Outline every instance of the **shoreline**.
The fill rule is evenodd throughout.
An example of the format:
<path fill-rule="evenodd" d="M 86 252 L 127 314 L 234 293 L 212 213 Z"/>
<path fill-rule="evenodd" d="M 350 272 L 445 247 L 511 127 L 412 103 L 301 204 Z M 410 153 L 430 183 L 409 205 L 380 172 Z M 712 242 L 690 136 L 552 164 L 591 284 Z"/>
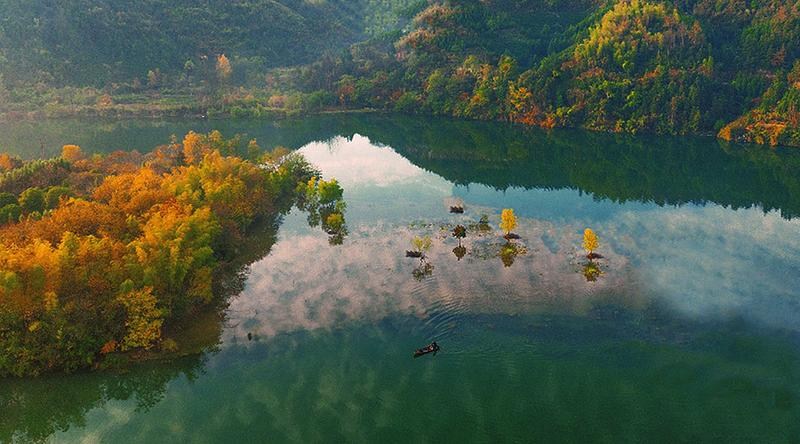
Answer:
<path fill-rule="evenodd" d="M 284 108 L 264 108 L 261 115 L 237 115 L 230 109 L 223 111 L 216 111 L 207 107 L 188 105 L 169 108 L 145 108 L 120 104 L 105 108 L 89 106 L 76 111 L 65 112 L 61 110 L 51 113 L 44 110 L 26 111 L 0 111 L 0 123 L 6 124 L 48 121 L 72 121 L 86 119 L 97 119 L 118 122 L 133 120 L 147 120 L 192 119 L 212 121 L 228 120 L 241 121 L 279 121 L 307 117 L 333 115 L 351 115 L 365 114 L 431 117 L 449 119 L 455 121 L 492 122 L 509 124 L 521 128 L 535 128 L 547 131 L 552 129 L 563 130 L 579 130 L 599 133 L 625 135 L 633 137 L 642 136 L 651 136 L 681 138 L 691 137 L 712 138 L 724 143 L 759 146 L 771 149 L 796 149 L 800 146 L 781 144 L 759 143 L 755 141 L 724 138 L 713 132 L 701 132 L 685 134 L 670 134 L 644 131 L 635 133 L 618 132 L 608 129 L 579 126 L 559 126 L 551 128 L 538 125 L 532 125 L 504 120 L 493 120 L 466 118 L 457 116 L 421 113 L 406 113 L 388 109 L 370 108 L 355 108 L 335 107 L 316 110 L 291 110 Z"/>

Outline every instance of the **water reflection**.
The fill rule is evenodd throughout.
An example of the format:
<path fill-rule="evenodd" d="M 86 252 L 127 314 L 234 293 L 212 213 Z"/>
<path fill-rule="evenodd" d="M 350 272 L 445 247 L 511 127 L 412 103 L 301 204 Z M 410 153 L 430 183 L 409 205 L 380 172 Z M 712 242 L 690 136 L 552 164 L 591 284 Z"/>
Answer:
<path fill-rule="evenodd" d="M 244 255 L 250 271 L 222 283 L 232 294 L 218 351 L 174 363 L 132 368 L 129 375 L 92 374 L 33 381 L 0 381 L 0 410 L 0 440 L 55 437 L 55 441 L 240 441 L 257 436 L 276 441 L 379 441 L 558 440 L 607 441 L 623 435 L 634 441 L 658 440 L 689 441 L 711 436 L 726 440 L 782 442 L 800 434 L 797 418 L 800 407 L 800 297 L 791 276 L 800 275 L 800 219 L 788 218 L 798 212 L 796 158 L 734 149 L 727 153 L 692 141 L 680 146 L 600 135 L 539 134 L 480 124 L 408 122 L 371 126 L 360 121 L 336 120 L 341 135 L 359 126 L 367 136 L 325 137 L 300 149 L 326 176 L 340 179 L 348 206 L 341 241 L 331 241 L 334 224 L 312 230 L 302 210 L 286 214 L 277 237 L 268 229 Z M 603 237 L 602 258 L 587 262 L 581 243 L 587 225 Z M 498 228 L 502 208 L 516 208 L 519 240 L 506 241 Z M 444 348 L 436 360 L 412 361 L 410 351 L 435 338 Z M 410 239 L 429 236 L 432 242 L 422 261 L 404 257 Z M 330 133 L 336 124 L 310 128 L 306 136 Z M 452 236 L 456 226 L 466 227 L 466 238 Z M 460 200 L 464 213 L 451 213 L 448 208 Z"/>
<path fill-rule="evenodd" d="M 410 352 L 424 340 L 424 325 L 411 319 L 390 318 L 372 326 L 362 324 L 330 334 L 298 333 L 276 337 L 269 345 L 228 347 L 215 356 L 201 377 L 193 382 L 180 378 L 169 384 L 169 396 L 147 412 L 135 412 L 131 403 L 114 401 L 85 415 L 85 427 L 73 427 L 56 435 L 56 442 L 74 442 L 84 439 L 111 442 L 191 441 L 204 442 L 248 441 L 254 436 L 272 442 L 363 442 L 408 441 L 416 442 L 531 441 L 610 442 L 623 435 L 634 442 L 688 442 L 710 437 L 728 442 L 790 442 L 800 429 L 796 420 L 800 395 L 797 354 L 790 340 L 742 335 L 743 324 L 696 325 L 664 320 L 655 312 L 641 317 L 599 307 L 584 318 L 549 316 L 534 317 L 464 316 L 435 359 L 413 360 Z"/>
<path fill-rule="evenodd" d="M 765 213 L 755 209 L 734 210 L 714 205 L 670 207 L 643 207 L 636 203 L 617 203 L 575 193 L 565 199 L 581 201 L 581 217 L 562 214 L 552 219 L 531 217 L 539 208 L 511 203 L 516 194 L 477 187 L 446 189 L 441 178 L 420 169 L 411 171 L 406 160 L 387 147 L 373 145 L 362 136 L 306 146 L 302 151 L 317 162 L 327 176 L 339 171 L 357 223 L 344 247 L 332 254 L 324 248 L 324 241 L 301 231 L 287 232 L 270 256 L 254 266 L 246 291 L 231 303 L 231 315 L 243 318 L 264 336 L 304 329 L 330 328 L 356 321 L 374 321 L 398 313 L 425 316 L 425 309 L 439 299 L 456 299 L 471 312 L 517 314 L 549 310 L 583 313 L 596 304 L 610 301 L 633 308 L 656 302 L 668 304 L 688 316 L 727 318 L 740 315 L 774 327 L 796 329 L 800 306 L 795 287 L 782 276 L 800 274 L 800 221 L 783 219 L 777 212 Z M 436 269 L 416 268 L 413 276 L 427 278 L 415 283 L 402 272 L 406 239 L 427 235 L 435 239 L 426 261 Z M 498 226 L 500 209 L 514 205 L 521 217 L 517 231 L 524 241 L 498 243 L 489 223 Z M 604 239 L 602 267 L 595 263 L 587 268 L 580 258 L 583 227 L 591 224 Z M 373 187 L 389 187 L 390 182 L 377 183 L 375 178 L 391 177 L 393 171 L 403 171 L 402 185 L 392 187 L 392 203 L 372 203 Z M 462 263 L 445 259 L 459 246 L 451 231 L 458 224 L 470 228 Z M 468 207 L 464 214 L 448 214 L 441 206 L 457 189 Z M 296 251 L 313 251 L 319 266 L 309 271 L 300 264 L 306 259 Z M 609 214 L 605 220 L 594 224 L 592 213 Z M 326 170 L 329 156 L 337 157 L 333 171 Z M 485 260 L 488 256 L 501 259 L 495 265 Z M 475 188 L 479 202 L 470 199 Z M 550 198 L 564 197 L 563 191 Z M 582 272 L 574 272 L 577 263 Z"/>
<path fill-rule="evenodd" d="M 466 247 L 465 247 L 459 243 L 459 245 L 453 249 L 453 253 L 459 262 L 460 260 L 464 258 L 465 254 L 466 256 L 467 251 Z"/>
<path fill-rule="evenodd" d="M 602 273 L 599 263 L 595 261 L 590 260 L 585 264 L 583 265 L 582 272 L 588 283 L 589 282 L 596 282 Z"/>
<path fill-rule="evenodd" d="M 390 146 L 408 160 L 398 169 L 377 174 L 370 168 L 359 169 L 365 181 L 401 183 L 403 177 L 418 175 L 420 167 L 459 185 L 481 184 L 500 190 L 515 188 L 557 190 L 566 189 L 577 190 L 617 202 L 647 202 L 659 205 L 715 203 L 731 208 L 760 208 L 766 211 L 777 210 L 786 218 L 800 215 L 800 153 L 796 150 L 768 150 L 761 147 L 721 143 L 707 137 L 638 137 L 571 130 L 543 131 L 493 123 L 456 121 L 447 119 L 373 115 L 328 115 L 272 122 L 226 120 L 120 121 L 57 120 L 53 121 L 0 123 L 0 150 L 31 157 L 39 156 L 41 143 L 45 143 L 45 155 L 57 155 L 65 142 L 79 144 L 88 152 L 137 149 L 146 151 L 159 144 L 168 143 L 171 134 L 184 134 L 191 130 L 202 132 L 218 129 L 225 134 L 244 134 L 243 140 L 254 137 L 265 147 L 283 146 L 294 148 L 319 144 L 336 145 L 339 137 L 355 135 Z M 337 156 L 319 151 L 337 178 L 350 173 L 337 162 Z M 380 156 L 390 154 L 390 150 L 374 151 L 366 147 L 362 162 L 380 167 Z"/>

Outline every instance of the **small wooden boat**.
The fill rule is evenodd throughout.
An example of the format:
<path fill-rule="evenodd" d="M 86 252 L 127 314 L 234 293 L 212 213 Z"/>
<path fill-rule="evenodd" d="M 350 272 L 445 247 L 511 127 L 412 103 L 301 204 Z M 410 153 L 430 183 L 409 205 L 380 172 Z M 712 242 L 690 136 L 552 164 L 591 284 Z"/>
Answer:
<path fill-rule="evenodd" d="M 434 354 L 440 350 L 440 348 L 436 342 L 435 341 L 430 344 L 429 345 L 422 348 L 418 349 L 414 352 L 414 358 L 416 358 L 430 353 L 434 353 Z"/>
<path fill-rule="evenodd" d="M 464 212 L 464 207 L 462 206 L 450 206 L 450 213 L 461 214 L 465 213 Z"/>

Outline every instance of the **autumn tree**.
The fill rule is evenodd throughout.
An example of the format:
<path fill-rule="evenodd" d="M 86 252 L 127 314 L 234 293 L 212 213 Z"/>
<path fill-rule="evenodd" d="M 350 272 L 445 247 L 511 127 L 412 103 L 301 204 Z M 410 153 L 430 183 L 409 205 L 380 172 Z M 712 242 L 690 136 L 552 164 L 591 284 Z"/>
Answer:
<path fill-rule="evenodd" d="M 124 289 L 117 299 L 126 311 L 125 330 L 125 335 L 121 344 L 123 351 L 138 348 L 149 349 L 161 336 L 161 328 L 163 324 L 163 314 L 157 307 L 157 299 L 152 292 L 152 288 L 146 287 L 140 290 L 132 290 L 133 282 L 129 280 L 123 284 Z"/>
<path fill-rule="evenodd" d="M 511 233 L 517 226 L 517 221 L 513 209 L 503 209 L 501 215 L 501 220 L 500 227 L 505 234 L 507 238 Z"/>
<path fill-rule="evenodd" d="M 193 131 L 189 131 L 183 139 L 183 149 L 184 161 L 188 164 L 192 164 L 201 161 L 203 146 L 202 147 L 203 137 Z"/>
<path fill-rule="evenodd" d="M 76 145 L 64 145 L 62 148 L 62 153 L 61 157 L 65 160 L 69 162 L 74 162 L 83 158 L 84 157 L 80 146 Z"/>
<path fill-rule="evenodd" d="M 584 232 L 583 243 L 583 247 L 587 252 L 587 258 L 592 259 L 596 257 L 594 252 L 599 246 L 599 242 L 597 237 L 593 230 L 587 227 Z"/>
<path fill-rule="evenodd" d="M 412 240 L 412 245 L 416 251 L 423 254 L 431 248 L 432 244 L 432 240 L 430 236 L 415 236 Z"/>
<path fill-rule="evenodd" d="M 217 58 L 216 63 L 216 71 L 218 79 L 222 83 L 226 83 L 229 79 L 232 73 L 232 68 L 229 60 L 224 54 L 220 54 Z"/>
<path fill-rule="evenodd" d="M 9 171 L 19 166 L 21 162 L 17 159 L 6 153 L 0 153 L 0 172 Z"/>

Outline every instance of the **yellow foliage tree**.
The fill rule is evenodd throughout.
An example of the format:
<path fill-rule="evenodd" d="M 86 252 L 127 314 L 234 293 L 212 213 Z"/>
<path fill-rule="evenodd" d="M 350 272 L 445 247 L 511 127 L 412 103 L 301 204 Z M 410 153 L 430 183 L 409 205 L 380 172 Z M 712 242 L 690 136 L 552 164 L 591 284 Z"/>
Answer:
<path fill-rule="evenodd" d="M 64 145 L 62 149 L 62 157 L 65 161 L 74 162 L 83 158 L 84 157 L 80 146 L 76 145 Z"/>
<path fill-rule="evenodd" d="M 591 228 L 586 228 L 584 232 L 583 248 L 587 251 L 589 258 L 593 255 L 595 250 L 599 248 L 599 242 L 597 237 Z"/>
<path fill-rule="evenodd" d="M 187 164 L 191 164 L 199 162 L 202 158 L 202 151 L 203 137 L 191 130 L 183 139 L 183 149 L 184 159 Z"/>
<path fill-rule="evenodd" d="M 417 252 L 423 253 L 427 251 L 431 248 L 432 244 L 432 239 L 428 236 L 421 237 L 415 236 L 412 240 L 412 244 Z"/>
<path fill-rule="evenodd" d="M 228 80 L 232 73 L 232 68 L 229 60 L 224 54 L 220 54 L 217 58 L 216 65 L 216 69 L 218 77 L 220 81 L 224 82 Z"/>
<path fill-rule="evenodd" d="M 15 161 L 9 154 L 5 153 L 0 153 L 0 171 L 8 171 L 16 167 Z"/>
<path fill-rule="evenodd" d="M 513 209 L 503 209 L 501 215 L 501 220 L 500 227 L 508 236 L 517 226 L 517 221 Z"/>
<path fill-rule="evenodd" d="M 152 293 L 152 288 L 147 287 L 140 290 L 132 290 L 124 292 L 118 297 L 118 301 L 123 305 L 127 313 L 127 317 L 125 322 L 126 334 L 121 345 L 123 351 L 135 348 L 142 348 L 149 349 L 161 336 L 161 327 L 163 323 L 163 314 L 157 307 L 157 299 Z"/>

